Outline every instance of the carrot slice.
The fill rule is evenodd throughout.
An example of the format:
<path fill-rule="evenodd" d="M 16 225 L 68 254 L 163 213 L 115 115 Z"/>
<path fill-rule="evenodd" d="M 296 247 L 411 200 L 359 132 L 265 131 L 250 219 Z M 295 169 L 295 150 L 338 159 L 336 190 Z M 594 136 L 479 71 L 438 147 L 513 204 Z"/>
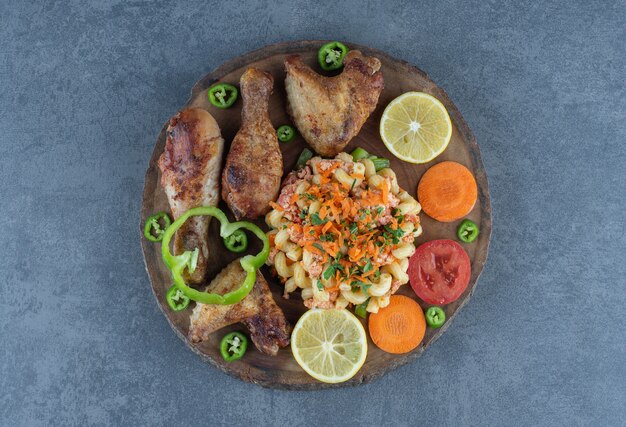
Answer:
<path fill-rule="evenodd" d="M 392 295 L 388 306 L 383 308 L 379 309 L 378 313 L 371 314 L 369 318 L 368 325 L 370 335 L 373 342 L 382 350 L 389 353 L 398 354 L 406 353 L 416 348 L 423 339 L 426 329 L 426 323 L 423 311 L 417 302 L 407 296 L 397 295 Z"/>
<path fill-rule="evenodd" d="M 435 219 L 442 222 L 451 222 L 466 216 L 474 207 L 477 197 L 477 185 L 472 173 L 464 166 L 456 162 L 446 161 L 433 166 L 422 176 L 417 189 L 418 200 L 426 214 Z"/>

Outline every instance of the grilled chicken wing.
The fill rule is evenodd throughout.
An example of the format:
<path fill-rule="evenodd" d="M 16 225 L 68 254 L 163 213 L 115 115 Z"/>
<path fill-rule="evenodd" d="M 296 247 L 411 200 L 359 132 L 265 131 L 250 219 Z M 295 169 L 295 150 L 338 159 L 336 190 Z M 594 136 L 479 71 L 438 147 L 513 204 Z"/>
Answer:
<path fill-rule="evenodd" d="M 166 192 L 174 220 L 191 208 L 201 206 L 216 206 L 219 200 L 219 178 L 224 142 L 215 119 L 206 110 L 191 108 L 180 112 L 171 118 L 168 126 L 165 149 L 158 162 L 162 174 L 161 184 Z M 199 249 L 197 268 L 192 275 L 185 270 L 185 280 L 189 283 L 197 284 L 203 282 L 207 270 L 208 248 L 208 228 L 210 217 L 191 217 L 176 233 L 174 244 L 174 253 L 179 254 L 187 250 Z"/>
<path fill-rule="evenodd" d="M 249 329 L 251 338 L 258 350 L 268 355 L 276 355 L 279 349 L 288 345 L 290 336 L 290 327 L 281 309 L 275 303 L 267 283 L 260 271 L 259 271 L 253 288 L 249 295 L 240 302 L 233 305 L 213 305 L 197 304 L 190 317 L 190 324 L 189 337 L 192 342 L 200 342 L 208 339 L 210 334 L 217 330 L 234 323 L 241 322 Z M 209 292 L 222 294 L 235 290 L 244 281 L 246 274 L 240 264 L 240 260 L 235 260 L 222 270 L 205 290 Z"/>
<path fill-rule="evenodd" d="M 273 84 L 272 75 L 251 67 L 241 77 L 240 84 L 243 101 L 242 124 L 232 143 L 226 162 L 222 178 L 222 196 L 237 219 L 247 218 L 254 219 L 268 212 L 270 203 L 277 197 L 283 172 L 282 156 L 275 130 L 269 118 L 268 106 Z"/>
<path fill-rule="evenodd" d="M 344 60 L 344 70 L 340 75 L 332 77 L 321 76 L 303 63 L 298 55 L 288 57 L 285 62 L 287 76 L 285 82 L 288 99 L 288 111 L 300 133 L 316 152 L 324 156 L 334 156 L 343 150 L 352 138 L 356 136 L 369 116 L 374 110 L 384 86 L 382 72 L 379 71 L 381 64 L 377 58 L 364 56 L 357 50 L 348 53 Z"/>

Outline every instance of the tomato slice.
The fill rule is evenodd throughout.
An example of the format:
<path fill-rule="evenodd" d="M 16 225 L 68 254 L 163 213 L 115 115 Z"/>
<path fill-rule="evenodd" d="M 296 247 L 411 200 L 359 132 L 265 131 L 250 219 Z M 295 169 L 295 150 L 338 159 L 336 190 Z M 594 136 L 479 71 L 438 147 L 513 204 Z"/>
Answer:
<path fill-rule="evenodd" d="M 471 266 L 469 258 L 464 249 L 456 241 L 443 239 L 431 241 L 420 245 L 410 260 L 409 273 L 411 286 L 419 298 L 428 304 L 441 305 L 448 304 L 458 299 L 468 285 L 471 273 Z"/>

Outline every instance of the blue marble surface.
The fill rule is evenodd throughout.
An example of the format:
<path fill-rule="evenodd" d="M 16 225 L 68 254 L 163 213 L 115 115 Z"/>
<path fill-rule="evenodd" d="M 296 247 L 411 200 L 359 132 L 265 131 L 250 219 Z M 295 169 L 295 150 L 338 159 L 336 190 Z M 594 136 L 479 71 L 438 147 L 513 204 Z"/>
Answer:
<path fill-rule="evenodd" d="M 626 411 L 626 1 L 527 2 L 461 1 L 312 2 L 242 1 L 230 4 L 201 1 L 44 1 L 36 2 L 1 0 L 0 9 L 0 227 L 3 233 L 0 249 L 0 425 L 187 425 L 191 424 L 510 425 L 625 425 Z M 371 384 L 353 388 L 316 392 L 271 391 L 238 381 L 203 363 L 177 339 L 154 302 L 142 261 L 138 231 L 143 175 L 161 124 L 187 100 L 192 83 L 225 60 L 274 42 L 318 38 L 343 40 L 382 49 L 425 70 L 452 97 L 477 137 L 490 181 L 494 219 L 490 257 L 473 298 L 448 330 L 421 358 Z"/>

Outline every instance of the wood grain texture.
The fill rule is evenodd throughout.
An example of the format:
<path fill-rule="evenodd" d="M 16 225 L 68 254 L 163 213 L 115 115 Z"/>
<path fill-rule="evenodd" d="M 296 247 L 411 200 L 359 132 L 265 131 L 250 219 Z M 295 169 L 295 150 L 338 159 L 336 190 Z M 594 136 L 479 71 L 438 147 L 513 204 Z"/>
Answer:
<path fill-rule="evenodd" d="M 266 387 L 290 389 L 317 389 L 355 385 L 372 380 L 416 358 L 450 326 L 456 314 L 470 299 L 487 258 L 491 233 L 491 207 L 487 178 L 475 138 L 460 113 L 444 91 L 435 84 L 424 72 L 413 66 L 377 50 L 348 43 L 349 48 L 358 49 L 367 55 L 373 55 L 381 60 L 385 83 L 377 108 L 344 151 L 350 151 L 359 145 L 372 153 L 390 159 L 392 169 L 396 172 L 400 186 L 415 196 L 417 185 L 422 174 L 431 166 L 442 161 L 451 160 L 464 164 L 474 174 L 478 187 L 478 202 L 467 217 L 479 224 L 481 232 L 477 240 L 471 244 L 463 244 L 472 262 L 472 273 L 469 286 L 457 301 L 445 307 L 447 318 L 445 325 L 437 330 L 428 328 L 423 342 L 413 351 L 404 355 L 392 355 L 381 351 L 368 339 L 368 356 L 364 365 L 354 378 L 342 384 L 323 384 L 308 376 L 296 363 L 289 348 L 283 349 L 274 357 L 261 354 L 252 346 L 241 361 L 226 364 L 219 354 L 218 344 L 222 336 L 231 330 L 245 330 L 240 324 L 215 332 L 210 340 L 194 345 L 187 338 L 190 310 L 175 313 L 169 309 L 165 300 L 165 292 L 171 284 L 170 274 L 161 261 L 160 246 L 141 238 L 145 265 L 157 303 L 175 332 L 195 353 L 221 370 L 243 380 Z M 448 148 L 436 159 L 424 165 L 415 165 L 398 160 L 386 149 L 379 136 L 379 121 L 385 106 L 394 98 L 407 91 L 422 91 L 437 97 L 447 108 L 453 124 L 453 134 Z M 238 85 L 239 79 L 248 67 L 252 66 L 271 73 L 276 81 L 270 101 L 270 114 L 272 122 L 276 127 L 290 122 L 285 110 L 286 98 L 284 87 L 284 60 L 289 54 L 300 53 L 305 62 L 319 71 L 316 59 L 317 50 L 325 41 L 318 40 L 281 43 L 265 47 L 226 62 L 194 85 L 190 100 L 181 109 L 190 106 L 205 108 L 214 116 L 220 127 L 228 148 L 241 124 L 241 99 L 229 110 L 221 110 L 210 105 L 206 95 L 207 89 L 217 81 Z M 165 125 L 158 137 L 145 177 L 140 227 L 149 215 L 157 211 L 169 211 L 167 200 L 160 184 L 160 173 L 156 162 L 164 147 Z M 236 256 L 225 249 L 219 236 L 217 221 L 211 221 L 210 233 L 209 279 L 213 277 Z M 293 326 L 306 309 L 296 294 L 289 300 L 282 299 L 282 286 L 264 267 L 262 271 L 269 282 L 276 301 L 283 309 L 288 320 Z M 444 238 L 456 239 L 456 229 L 460 221 L 440 224 L 421 212 L 420 216 L 424 232 L 416 241 L 417 245 L 431 240 Z M 285 173 L 292 170 L 298 156 L 306 144 L 298 135 L 291 143 L 281 144 Z M 397 292 L 418 299 L 408 284 Z M 257 251 L 261 245 L 252 241 L 251 252 Z M 227 212 L 223 201 L 219 206 Z M 258 224 L 267 230 L 262 220 Z M 428 306 L 418 301 L 424 309 Z"/>

